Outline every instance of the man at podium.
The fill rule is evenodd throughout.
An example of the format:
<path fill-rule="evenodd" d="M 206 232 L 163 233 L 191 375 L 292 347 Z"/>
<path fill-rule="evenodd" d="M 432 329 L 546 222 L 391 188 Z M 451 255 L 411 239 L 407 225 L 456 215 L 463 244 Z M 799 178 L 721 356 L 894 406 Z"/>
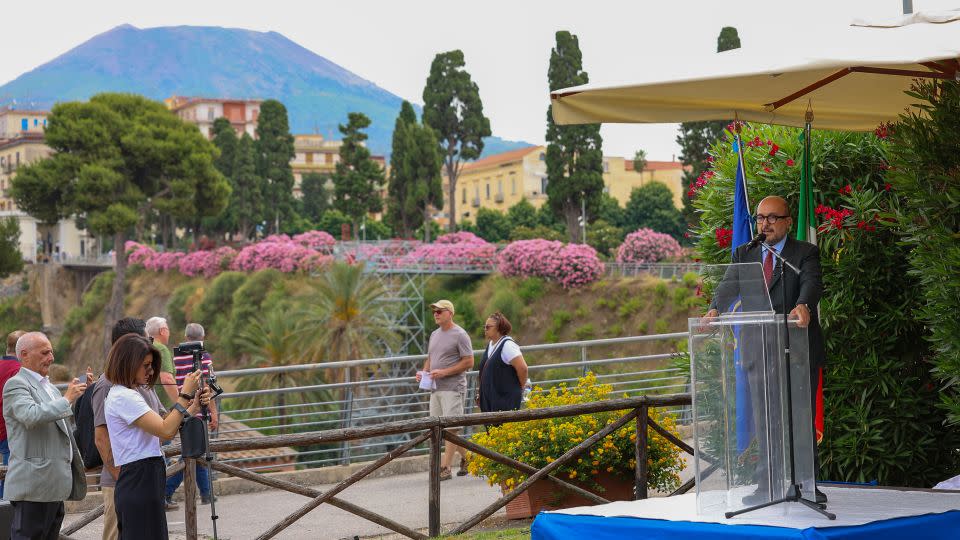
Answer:
<path fill-rule="evenodd" d="M 765 244 L 753 247 L 748 243 L 738 246 L 732 257 L 732 263 L 761 263 L 764 277 L 773 309 L 778 314 L 788 313 L 791 318 L 796 318 L 798 327 L 808 327 L 811 395 L 811 411 L 815 410 L 816 391 L 818 387 L 820 371 L 825 362 L 825 347 L 817 306 L 822 293 L 821 272 L 818 247 L 810 243 L 796 240 L 788 236 L 793 224 L 789 206 L 785 199 L 777 196 L 768 196 L 759 203 L 755 217 L 758 232 L 766 235 Z M 781 276 L 781 264 L 768 250 L 767 245 L 802 272 L 798 275 L 789 269 Z M 715 317 L 719 316 L 722 299 L 716 294 L 706 317 Z M 818 489 L 816 493 L 817 503 L 826 502 L 826 496 Z M 815 452 L 814 474 L 819 468 L 819 460 Z M 786 289 L 786 306 L 783 300 L 784 288 Z"/>

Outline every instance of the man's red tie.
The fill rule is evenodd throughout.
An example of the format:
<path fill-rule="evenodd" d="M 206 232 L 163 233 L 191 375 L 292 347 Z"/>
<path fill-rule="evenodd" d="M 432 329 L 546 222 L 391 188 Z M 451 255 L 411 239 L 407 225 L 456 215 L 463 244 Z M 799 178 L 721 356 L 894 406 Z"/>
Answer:
<path fill-rule="evenodd" d="M 774 263 L 773 264 L 774 257 L 771 252 L 767 252 L 763 265 L 763 273 L 766 285 L 769 289 L 772 279 L 773 275 Z"/>

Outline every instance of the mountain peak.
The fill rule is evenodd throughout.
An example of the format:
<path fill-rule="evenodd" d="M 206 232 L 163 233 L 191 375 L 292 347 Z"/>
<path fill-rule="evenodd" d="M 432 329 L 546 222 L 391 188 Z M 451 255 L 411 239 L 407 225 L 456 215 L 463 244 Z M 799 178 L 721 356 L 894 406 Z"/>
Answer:
<path fill-rule="evenodd" d="M 172 95 L 277 99 L 287 106 L 291 128 L 294 133 L 319 133 L 336 136 L 338 124 L 345 122 L 349 112 L 359 111 L 371 118 L 369 144 L 372 151 L 381 154 L 389 153 L 391 132 L 403 99 L 273 31 L 264 32 L 245 29 L 203 26 L 179 26 L 144 28 L 123 24 L 95 36 L 51 61 L 0 87 L 0 104 L 14 100 L 33 103 L 39 107 L 49 107 L 60 101 L 84 100 L 99 92 L 112 91 L 137 93 L 159 101 Z M 493 151 L 503 146 L 493 139 Z"/>

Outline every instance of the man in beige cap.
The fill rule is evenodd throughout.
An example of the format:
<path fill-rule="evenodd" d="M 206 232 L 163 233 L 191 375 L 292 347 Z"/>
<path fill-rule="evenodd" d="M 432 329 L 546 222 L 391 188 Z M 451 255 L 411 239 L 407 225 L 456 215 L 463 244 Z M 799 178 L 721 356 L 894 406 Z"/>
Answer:
<path fill-rule="evenodd" d="M 462 415 L 464 411 L 464 398 L 466 390 L 466 371 L 473 367 L 474 361 L 471 341 L 466 331 L 452 321 L 455 311 L 454 305 L 448 300 L 440 300 L 430 305 L 434 319 L 439 328 L 432 332 L 428 347 L 427 358 L 423 367 L 423 372 L 428 372 L 435 385 L 431 392 L 429 411 L 431 416 L 449 416 Z M 466 450 L 447 440 L 441 462 L 440 480 L 451 479 L 451 464 L 454 453 L 459 452 L 461 456 L 461 469 L 465 470 Z M 416 377 L 418 382 L 422 379 L 419 371 Z"/>

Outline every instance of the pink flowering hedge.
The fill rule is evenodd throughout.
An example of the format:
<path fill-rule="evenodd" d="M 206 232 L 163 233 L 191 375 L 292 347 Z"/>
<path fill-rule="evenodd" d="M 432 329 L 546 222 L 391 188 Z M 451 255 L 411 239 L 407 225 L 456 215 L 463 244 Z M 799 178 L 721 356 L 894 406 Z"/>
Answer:
<path fill-rule="evenodd" d="M 604 268 L 594 248 L 583 244 L 565 244 L 559 241 L 537 239 L 533 240 L 522 240 L 508 244 L 498 257 L 498 269 L 506 276 L 539 277 L 559 283 L 564 288 L 574 288 L 583 286 L 597 280 L 603 272 Z"/>
<path fill-rule="evenodd" d="M 160 272 L 176 271 L 187 276 L 213 277 L 226 270 L 255 271 L 271 268 L 285 272 L 310 271 L 320 268 L 332 261 L 331 253 L 334 242 L 330 235 L 322 233 L 318 234 L 307 233 L 291 238 L 285 235 L 274 235 L 243 248 L 238 252 L 230 247 L 221 247 L 214 250 L 200 250 L 187 253 L 177 252 L 158 252 L 147 246 L 134 242 L 127 242 L 126 247 L 128 262 L 131 266 L 139 265 L 151 271 Z"/>
<path fill-rule="evenodd" d="M 449 233 L 440 235 L 435 239 L 435 243 L 442 244 L 456 244 L 460 243 L 479 244 L 486 244 L 487 241 L 470 232 L 464 231 L 459 231 L 461 232 Z"/>
<path fill-rule="evenodd" d="M 647 228 L 643 228 L 627 235 L 624 241 L 618 249 L 617 256 L 617 261 L 621 263 L 651 263 L 682 256 L 683 250 L 677 241 L 669 235 L 656 232 Z"/>
<path fill-rule="evenodd" d="M 473 268 L 482 269 L 493 268 L 496 261 L 496 246 L 469 232 L 458 232 L 439 236 L 434 243 L 420 245 L 395 261 L 398 267 L 460 268 Z"/>

